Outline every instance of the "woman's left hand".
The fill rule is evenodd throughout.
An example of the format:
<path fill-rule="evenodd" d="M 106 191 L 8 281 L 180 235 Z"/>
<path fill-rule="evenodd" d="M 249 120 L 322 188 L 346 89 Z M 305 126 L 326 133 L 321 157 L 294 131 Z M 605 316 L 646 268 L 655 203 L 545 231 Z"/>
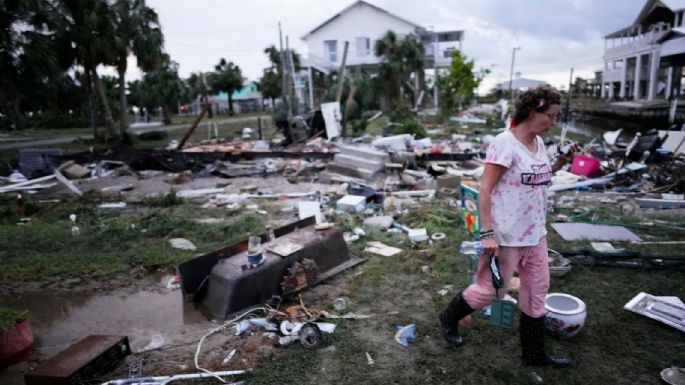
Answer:
<path fill-rule="evenodd" d="M 565 164 L 569 163 L 573 158 L 576 153 L 578 152 L 579 148 L 577 144 L 575 143 L 571 143 L 568 150 L 565 154 L 561 153 L 560 154 L 557 158 L 557 160 L 559 160 Z M 561 152 L 561 148 L 559 144 L 558 146 L 557 144 L 558 152 Z"/>

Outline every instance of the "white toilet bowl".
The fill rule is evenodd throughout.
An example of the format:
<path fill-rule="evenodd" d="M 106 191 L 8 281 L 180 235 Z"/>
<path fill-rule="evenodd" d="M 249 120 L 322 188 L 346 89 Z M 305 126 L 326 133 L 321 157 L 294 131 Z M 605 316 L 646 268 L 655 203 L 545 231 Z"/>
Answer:
<path fill-rule="evenodd" d="M 578 298 L 568 294 L 562 293 L 550 293 L 546 296 L 545 307 L 547 311 L 545 318 L 545 327 L 554 334 L 567 338 L 577 335 L 584 326 L 586 319 L 586 306 L 584 302 Z"/>

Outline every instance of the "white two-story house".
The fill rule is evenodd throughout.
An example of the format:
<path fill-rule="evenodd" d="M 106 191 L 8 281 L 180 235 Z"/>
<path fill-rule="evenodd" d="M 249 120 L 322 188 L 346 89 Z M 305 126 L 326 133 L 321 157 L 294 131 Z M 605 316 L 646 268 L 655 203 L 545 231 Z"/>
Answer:
<path fill-rule="evenodd" d="M 647 100 L 666 99 L 680 95 L 682 72 L 685 61 L 685 25 L 683 15 L 685 8 L 685 0 L 648 0 L 634 22 L 629 26 L 606 36 L 605 41 L 604 66 L 601 79 L 602 83 L 601 94 L 602 98 L 629 100 Z"/>
<path fill-rule="evenodd" d="M 425 69 L 448 67 L 451 62 L 451 51 L 460 50 L 463 37 L 463 31 L 436 31 L 424 27 L 369 3 L 365 1 L 360 0 L 355 2 L 314 28 L 301 38 L 307 45 L 307 55 L 303 56 L 302 65 L 309 70 L 309 84 L 311 84 L 311 71 L 316 70 L 326 73 L 331 70 L 339 68 L 343 59 L 345 42 L 349 42 L 345 63 L 346 67 L 365 66 L 373 66 L 379 64 L 381 59 L 374 54 L 375 42 L 381 38 L 387 31 L 391 30 L 401 37 L 411 34 L 415 35 L 424 43 L 425 59 Z M 309 86 L 309 93 L 310 105 L 313 105 L 313 89 Z"/>

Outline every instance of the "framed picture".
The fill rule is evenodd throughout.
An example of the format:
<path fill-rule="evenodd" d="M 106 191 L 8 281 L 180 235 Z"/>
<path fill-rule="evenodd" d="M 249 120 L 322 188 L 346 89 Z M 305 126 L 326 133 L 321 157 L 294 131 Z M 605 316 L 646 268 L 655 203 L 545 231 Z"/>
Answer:
<path fill-rule="evenodd" d="M 462 184 L 460 185 L 461 205 L 464 217 L 464 224 L 467 230 L 474 239 L 479 239 L 480 219 L 478 205 L 478 191 L 468 186 Z"/>

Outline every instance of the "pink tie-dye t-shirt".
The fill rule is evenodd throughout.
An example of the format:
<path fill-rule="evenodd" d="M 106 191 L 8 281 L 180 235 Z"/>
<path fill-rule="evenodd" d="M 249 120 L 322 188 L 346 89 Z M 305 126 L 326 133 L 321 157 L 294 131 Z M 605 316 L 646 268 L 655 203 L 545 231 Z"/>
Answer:
<path fill-rule="evenodd" d="M 532 153 L 507 130 L 496 137 L 487 150 L 486 163 L 502 165 L 507 169 L 493 189 L 491 197 L 491 211 L 492 225 L 498 245 L 507 246 L 530 246 L 538 244 L 540 238 L 546 234 L 547 187 L 551 182 L 552 171 L 550 162 L 545 150 L 542 138 L 536 137 L 537 149 L 536 153 Z"/>

